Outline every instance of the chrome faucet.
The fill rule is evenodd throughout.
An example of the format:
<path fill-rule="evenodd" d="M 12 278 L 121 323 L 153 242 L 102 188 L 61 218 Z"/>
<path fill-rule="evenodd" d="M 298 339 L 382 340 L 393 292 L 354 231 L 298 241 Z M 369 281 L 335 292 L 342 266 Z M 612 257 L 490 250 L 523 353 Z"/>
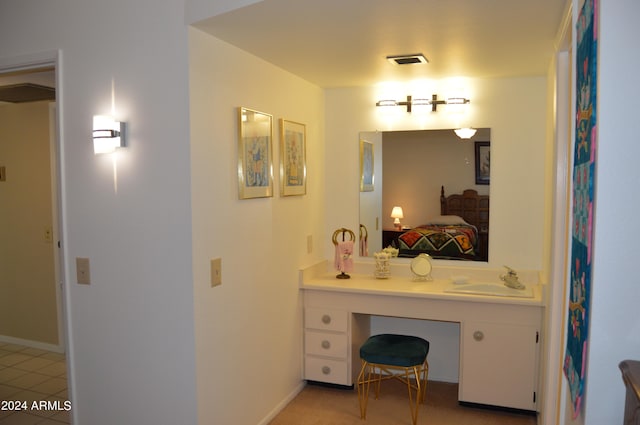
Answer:
<path fill-rule="evenodd" d="M 525 285 L 521 283 L 518 279 L 518 275 L 517 275 L 516 271 L 507 266 L 503 266 L 507 269 L 507 274 L 500 275 L 500 279 L 504 282 L 505 286 L 515 289 L 525 289 Z"/>

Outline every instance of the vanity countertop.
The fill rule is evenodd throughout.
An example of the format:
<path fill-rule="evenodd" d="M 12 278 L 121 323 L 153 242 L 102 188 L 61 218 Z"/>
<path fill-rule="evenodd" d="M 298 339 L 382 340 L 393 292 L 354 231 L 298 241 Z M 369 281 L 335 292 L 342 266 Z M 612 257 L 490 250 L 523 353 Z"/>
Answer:
<path fill-rule="evenodd" d="M 533 292 L 533 298 L 524 298 L 489 295 L 482 295 L 446 292 L 456 286 L 450 278 L 438 277 L 436 273 L 434 279 L 429 281 L 415 281 L 412 276 L 399 274 L 385 279 L 376 279 L 372 273 L 349 273 L 350 279 L 336 279 L 336 271 L 327 271 L 326 261 L 313 266 L 300 270 L 300 288 L 306 290 L 312 290 L 393 296 L 436 299 L 444 300 L 516 305 L 539 306 L 543 305 L 542 285 L 536 284 L 531 285 Z M 472 276 L 470 282 L 475 281 Z M 531 284 L 525 281 L 526 286 Z M 498 282 L 497 278 L 493 281 Z"/>

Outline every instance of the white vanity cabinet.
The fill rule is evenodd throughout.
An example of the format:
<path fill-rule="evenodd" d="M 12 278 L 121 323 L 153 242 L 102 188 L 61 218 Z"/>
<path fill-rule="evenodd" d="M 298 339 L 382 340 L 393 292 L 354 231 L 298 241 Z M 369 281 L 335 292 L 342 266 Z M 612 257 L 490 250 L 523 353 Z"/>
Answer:
<path fill-rule="evenodd" d="M 304 304 L 304 379 L 348 386 L 353 385 L 360 368 L 359 347 L 370 334 L 370 316 L 383 316 L 460 323 L 460 352 L 451 354 L 459 356 L 459 401 L 537 411 L 536 395 L 538 383 L 539 342 L 543 308 L 541 290 L 536 287 L 534 299 L 451 294 L 446 291 L 452 284 L 447 280 L 417 283 L 407 279 L 393 279 L 377 280 L 367 276 L 353 276 L 349 281 L 337 281 L 334 276 L 302 280 Z"/>
<path fill-rule="evenodd" d="M 465 321 L 461 327 L 460 372 L 459 401 L 491 405 L 528 410 L 536 410 L 539 342 L 539 320 L 534 311 L 530 323 L 514 324 L 503 322 L 486 322 L 471 320 Z"/>

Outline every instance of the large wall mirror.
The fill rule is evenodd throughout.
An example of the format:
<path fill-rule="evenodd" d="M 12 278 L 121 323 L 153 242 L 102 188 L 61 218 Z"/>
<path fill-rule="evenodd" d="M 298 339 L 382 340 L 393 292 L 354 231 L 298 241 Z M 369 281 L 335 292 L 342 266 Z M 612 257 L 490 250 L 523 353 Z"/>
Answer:
<path fill-rule="evenodd" d="M 491 132 L 489 128 L 480 128 L 471 139 L 460 139 L 452 129 L 378 132 L 360 132 L 361 162 L 361 173 L 369 184 L 360 184 L 360 228 L 361 238 L 367 237 L 367 246 L 361 244 L 360 256 L 368 256 L 391 244 L 400 250 L 400 257 L 411 257 L 425 251 L 435 259 L 479 261 L 487 261 L 489 253 L 490 173 Z M 394 207 L 402 207 L 402 217 L 399 226 L 395 219 L 391 217 Z M 366 156 L 362 162 L 362 151 Z"/>

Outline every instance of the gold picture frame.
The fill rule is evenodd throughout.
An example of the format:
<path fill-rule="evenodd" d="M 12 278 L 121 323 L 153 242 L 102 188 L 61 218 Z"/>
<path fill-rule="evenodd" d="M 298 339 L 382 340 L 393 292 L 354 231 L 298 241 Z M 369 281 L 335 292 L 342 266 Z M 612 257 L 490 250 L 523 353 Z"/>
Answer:
<path fill-rule="evenodd" d="M 280 122 L 280 160 L 280 176 L 281 196 L 298 196 L 306 194 L 306 129 L 305 125 L 297 122 L 281 119 Z"/>
<path fill-rule="evenodd" d="M 374 147 L 373 143 L 362 140 L 360 142 L 360 191 L 365 192 L 374 191 Z"/>
<path fill-rule="evenodd" d="M 272 115 L 239 106 L 238 115 L 239 136 L 238 141 L 238 169 L 239 199 L 246 199 L 273 196 L 273 168 L 272 157 L 273 121 Z"/>

